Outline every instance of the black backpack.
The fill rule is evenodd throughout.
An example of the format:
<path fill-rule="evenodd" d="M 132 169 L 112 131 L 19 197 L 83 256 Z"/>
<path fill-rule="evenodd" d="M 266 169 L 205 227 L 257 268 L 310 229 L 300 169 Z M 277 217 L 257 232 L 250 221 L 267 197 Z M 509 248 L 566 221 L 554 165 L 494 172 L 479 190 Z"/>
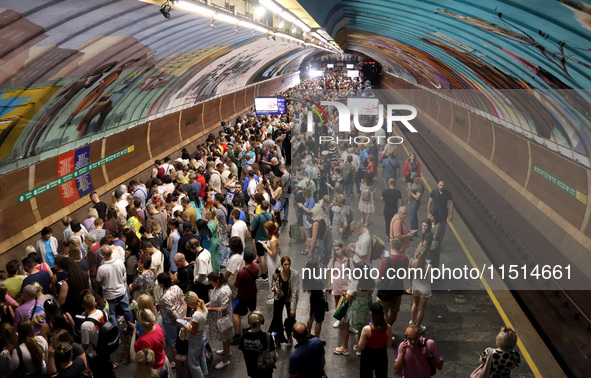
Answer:
<path fill-rule="evenodd" d="M 117 350 L 119 346 L 120 341 L 119 332 L 117 325 L 112 323 L 105 313 L 105 312 L 101 310 L 103 317 L 104 321 L 102 324 L 95 319 L 87 316 L 85 320 L 93 323 L 99 328 L 98 333 L 98 341 L 96 345 L 93 345 L 98 355 L 106 356 L 109 355 L 109 356 Z"/>

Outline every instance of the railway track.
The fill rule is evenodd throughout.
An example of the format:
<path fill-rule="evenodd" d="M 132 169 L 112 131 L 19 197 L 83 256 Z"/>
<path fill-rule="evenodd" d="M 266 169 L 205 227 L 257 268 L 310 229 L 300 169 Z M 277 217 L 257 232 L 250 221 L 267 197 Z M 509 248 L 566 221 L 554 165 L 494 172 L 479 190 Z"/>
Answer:
<path fill-rule="evenodd" d="M 422 162 L 434 175 L 436 179 L 445 178 L 447 188 L 453 192 L 455 209 L 468 227 L 495 267 L 505 264 L 515 264 L 532 268 L 536 265 L 564 265 L 568 263 L 557 249 L 516 210 L 477 172 L 471 167 L 469 162 L 464 161 L 415 118 L 419 133 L 404 133 L 405 140 L 409 142 L 418 153 Z M 520 281 L 505 282 L 514 296 L 566 374 L 573 377 L 589 376 L 591 365 L 591 291 L 564 290 L 553 280 L 540 281 L 538 290 L 518 290 L 526 282 Z M 574 277 L 583 274 L 574 267 Z"/>

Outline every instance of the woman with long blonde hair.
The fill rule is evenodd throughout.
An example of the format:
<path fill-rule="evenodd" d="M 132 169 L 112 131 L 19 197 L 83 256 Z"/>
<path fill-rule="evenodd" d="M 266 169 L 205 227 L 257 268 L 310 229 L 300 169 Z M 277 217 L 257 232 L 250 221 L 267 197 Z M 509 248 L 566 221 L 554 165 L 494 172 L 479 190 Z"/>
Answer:
<path fill-rule="evenodd" d="M 427 329 L 423 324 L 422 326 L 421 323 L 425 313 L 426 304 L 429 298 L 432 296 L 430 283 L 431 265 L 427 260 L 428 248 L 424 245 L 419 245 L 414 256 L 409 263 L 409 268 L 415 269 L 417 276 L 413 277 L 412 286 L 413 298 L 414 300 L 411 311 L 411 322 L 417 325 L 422 333 Z"/>
<path fill-rule="evenodd" d="M 189 369 L 193 378 L 201 378 L 207 375 L 208 371 L 206 357 L 204 351 L 204 346 L 207 340 L 205 330 L 205 326 L 207 319 L 208 311 L 204 301 L 199 298 L 196 293 L 190 291 L 185 294 L 185 301 L 188 307 L 195 309 L 192 317 L 184 317 L 185 323 L 179 322 L 179 325 L 185 329 L 188 334 L 189 347 L 188 351 L 189 365 Z"/>

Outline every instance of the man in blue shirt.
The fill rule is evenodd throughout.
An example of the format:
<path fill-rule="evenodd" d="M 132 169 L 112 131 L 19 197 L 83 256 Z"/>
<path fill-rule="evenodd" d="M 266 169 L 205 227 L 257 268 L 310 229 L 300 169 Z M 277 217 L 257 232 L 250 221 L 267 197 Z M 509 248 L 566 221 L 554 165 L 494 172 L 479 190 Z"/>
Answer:
<path fill-rule="evenodd" d="M 315 337 L 308 339 L 306 325 L 298 321 L 294 326 L 292 333 L 293 337 L 297 342 L 295 349 L 290 358 L 289 369 L 290 378 L 322 378 L 325 364 L 325 352 L 324 348 L 325 342 Z"/>
<path fill-rule="evenodd" d="M 385 188 L 388 188 L 388 180 L 391 178 L 398 179 L 400 172 L 400 167 L 399 163 L 395 157 L 394 151 L 390 153 L 382 162 L 382 166 L 384 181 Z"/>

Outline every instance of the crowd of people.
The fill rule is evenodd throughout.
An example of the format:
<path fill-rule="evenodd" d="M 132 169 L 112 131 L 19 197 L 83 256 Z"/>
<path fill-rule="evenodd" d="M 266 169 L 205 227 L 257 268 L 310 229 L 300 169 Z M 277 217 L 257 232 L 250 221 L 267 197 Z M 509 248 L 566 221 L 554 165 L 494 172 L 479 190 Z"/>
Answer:
<path fill-rule="evenodd" d="M 354 333 L 353 352 L 360 357 L 360 376 L 388 376 L 387 348 L 393 346 L 393 329 L 404 293 L 409 292 L 414 298 L 405 340 L 399 343 L 394 370 L 408 377 L 427 377 L 444 366 L 435 341 L 421 336 L 427 330 L 423 322 L 427 300 L 432 295 L 429 278 L 413 280 L 408 289 L 403 281 L 344 277 L 326 281 L 305 278 L 291 265 L 300 258 L 308 269 L 362 269 L 380 259 L 380 276 L 389 268 L 412 267 L 427 272 L 438 263 L 446 222 L 454 217 L 452 196 L 441 179 L 438 188 L 427 194 L 422 183 L 420 162 L 412 153 L 401 167 L 394 146 L 375 141 L 357 146 L 320 143 L 306 131 L 307 108 L 297 98 L 343 100 L 350 96 L 371 96 L 371 85 L 334 71 L 321 78 L 307 79 L 281 95 L 289 98 L 286 114 L 263 116 L 252 110 L 222 126 L 218 136 L 212 135 L 191 154 L 184 148 L 179 159 L 156 160 L 147 181 L 133 180 L 113 191 L 110 206 L 95 193 L 90 194 L 91 205 L 84 220 L 64 216 L 62 237 L 58 240 L 49 226 L 44 228 L 35 246 L 28 246 L 22 259 L 8 262 L 0 292 L 1 375 L 77 377 L 81 376 L 114 377 L 119 364 L 136 363 L 136 377 L 167 377 L 173 369 L 177 377 L 205 377 L 212 368 L 223 369 L 231 363 L 232 346 L 243 352 L 247 374 L 252 377 L 272 377 L 280 346 L 298 343 L 289 358 L 290 377 L 321 377 L 325 372 L 325 344 L 320 338 L 331 294 L 334 300 L 336 327 L 341 329 L 342 344 L 333 348 L 334 355 L 350 355 L 350 333 Z M 502 375 L 519 363 L 515 332 L 504 328 L 497 339 L 498 349 L 488 348 L 481 357 L 481 366 L 501 357 L 505 364 L 491 367 Z M 295 320 L 302 289 L 309 293 L 310 308 L 305 324 Z M 316 128 L 334 136 L 339 120 L 336 111 L 322 122 L 318 118 Z M 383 206 L 385 234 L 370 231 L 371 215 Z M 428 194 L 427 214 L 419 229 L 419 208 Z M 261 306 L 272 306 L 272 318 L 266 325 Z M 270 294 L 260 299 L 257 284 L 268 285 Z M 281 233 L 289 233 L 292 242 L 282 250 Z M 421 240 L 414 254 L 409 249 L 410 241 L 420 235 Z M 379 200 L 376 195 L 381 175 L 385 184 Z M 409 194 L 406 206 L 398 186 Z M 363 122 L 375 122 L 375 117 L 366 117 Z M 119 362 L 111 360 L 117 350 Z"/>

